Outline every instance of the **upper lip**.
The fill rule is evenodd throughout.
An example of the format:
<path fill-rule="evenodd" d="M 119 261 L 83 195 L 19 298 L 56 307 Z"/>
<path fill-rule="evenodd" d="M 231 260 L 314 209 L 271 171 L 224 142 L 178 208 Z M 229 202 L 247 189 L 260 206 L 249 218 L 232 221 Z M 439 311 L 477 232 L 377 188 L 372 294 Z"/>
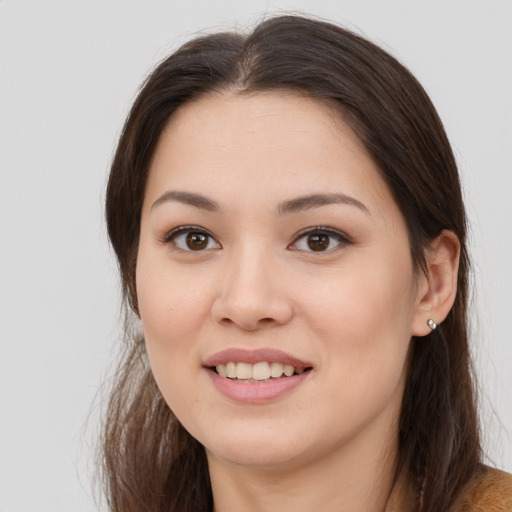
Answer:
<path fill-rule="evenodd" d="M 229 348 L 216 353 L 208 357 L 204 364 L 207 368 L 230 362 L 238 362 L 254 364 L 261 362 L 277 362 L 286 365 L 290 365 L 296 368 L 307 368 L 313 366 L 309 363 L 301 360 L 283 351 L 272 348 L 247 349 L 241 348 Z"/>

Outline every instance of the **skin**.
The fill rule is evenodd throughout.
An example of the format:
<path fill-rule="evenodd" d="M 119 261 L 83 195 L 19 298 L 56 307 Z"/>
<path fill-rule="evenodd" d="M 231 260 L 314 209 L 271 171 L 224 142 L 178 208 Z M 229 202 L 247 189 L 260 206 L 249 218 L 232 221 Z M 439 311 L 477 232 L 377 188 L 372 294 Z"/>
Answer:
<path fill-rule="evenodd" d="M 453 303 L 459 246 L 454 235 L 446 231 L 427 249 L 427 273 L 414 271 L 404 218 L 366 151 L 352 131 L 327 104 L 288 92 L 244 95 L 228 92 L 206 96 L 185 105 L 172 117 L 160 139 L 151 165 L 143 207 L 137 268 L 137 297 L 150 363 L 162 395 L 185 428 L 206 447 L 216 512 L 235 510 L 268 511 L 384 511 L 393 485 L 397 444 L 397 428 L 411 337 L 428 334 L 427 319 L 443 320 Z M 203 365 L 207 358 L 226 348 L 277 348 L 313 365 L 313 369 L 299 386 L 270 403 L 248 404 L 236 403 L 218 392 Z M 336 193 L 350 200 L 281 212 L 283 203 L 306 195 Z M 186 233 L 170 239 L 169 232 L 180 226 L 197 226 L 210 235 L 205 249 L 192 251 L 186 245 Z M 341 237 L 329 236 L 327 251 L 312 251 L 301 230 L 322 226 L 341 233 Z M 170 191 L 200 194 L 219 207 L 215 211 L 176 197 L 163 197 Z"/>

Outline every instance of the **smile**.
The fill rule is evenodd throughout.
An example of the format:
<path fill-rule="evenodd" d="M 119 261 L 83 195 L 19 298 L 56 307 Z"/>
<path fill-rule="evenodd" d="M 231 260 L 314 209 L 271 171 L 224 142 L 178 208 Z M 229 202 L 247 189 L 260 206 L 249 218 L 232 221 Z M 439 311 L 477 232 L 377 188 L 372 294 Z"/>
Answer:
<path fill-rule="evenodd" d="M 236 348 L 220 351 L 207 359 L 204 365 L 216 389 L 225 397 L 236 402 L 250 404 L 262 404 L 274 401 L 284 396 L 304 383 L 313 372 L 313 365 L 279 350 L 268 348 L 255 349 L 251 350 Z"/>
<path fill-rule="evenodd" d="M 274 379 L 302 374 L 308 368 L 300 367 L 295 368 L 293 365 L 283 364 L 279 362 L 259 362 L 255 364 L 240 362 L 231 362 L 224 364 L 220 364 L 212 368 L 220 376 L 235 380 L 239 382 L 253 383 L 258 382 L 268 382 Z"/>

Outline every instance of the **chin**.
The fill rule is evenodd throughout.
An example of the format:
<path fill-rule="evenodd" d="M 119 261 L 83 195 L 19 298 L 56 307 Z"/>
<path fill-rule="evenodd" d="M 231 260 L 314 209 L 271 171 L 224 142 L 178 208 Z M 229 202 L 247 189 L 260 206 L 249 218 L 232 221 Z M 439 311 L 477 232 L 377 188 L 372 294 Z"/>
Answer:
<path fill-rule="evenodd" d="M 211 443 L 207 440 L 204 444 L 207 455 L 223 460 L 232 464 L 248 467 L 274 469 L 284 468 L 297 462 L 304 458 L 305 452 L 305 448 L 300 442 L 296 442 L 289 436 L 279 436 L 273 435 L 269 436 L 259 435 L 239 435 L 229 432 L 227 436 L 221 438 L 217 437 Z"/>

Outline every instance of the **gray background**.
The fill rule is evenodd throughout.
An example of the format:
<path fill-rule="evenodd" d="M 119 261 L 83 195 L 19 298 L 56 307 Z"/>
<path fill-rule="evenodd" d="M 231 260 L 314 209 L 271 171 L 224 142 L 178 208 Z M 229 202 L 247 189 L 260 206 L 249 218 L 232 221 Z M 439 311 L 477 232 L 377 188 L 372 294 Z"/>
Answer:
<path fill-rule="evenodd" d="M 510 326 L 512 301 L 511 237 L 512 147 L 512 0 L 350 0 L 276 2 L 256 1 L 112 1 L 0 0 L 0 512 L 74 512 L 98 510 L 92 498 L 91 479 L 94 468 L 92 445 L 96 435 L 98 406 L 90 408 L 103 377 L 107 374 L 119 333 L 119 297 L 115 263 L 108 246 L 103 223 L 103 199 L 109 163 L 124 118 L 145 73 L 172 49 L 202 28 L 246 27 L 266 13 L 287 10 L 309 12 L 347 25 L 386 47 L 415 73 L 431 96 L 442 117 L 460 165 L 472 228 L 472 249 L 477 292 L 473 314 L 474 346 L 484 403 L 482 415 L 488 453 L 497 465 L 512 471 L 512 387 Z"/>

